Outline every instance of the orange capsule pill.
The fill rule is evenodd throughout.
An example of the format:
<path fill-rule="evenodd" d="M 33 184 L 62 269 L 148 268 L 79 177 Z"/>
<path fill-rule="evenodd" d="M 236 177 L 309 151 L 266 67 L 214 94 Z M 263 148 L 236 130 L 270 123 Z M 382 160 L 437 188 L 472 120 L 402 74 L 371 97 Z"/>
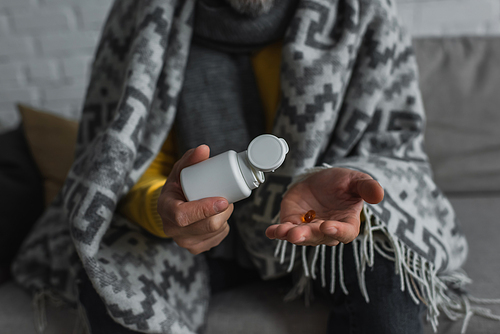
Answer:
<path fill-rule="evenodd" d="M 302 222 L 305 223 L 310 223 L 316 216 L 316 214 L 314 210 L 309 210 L 309 211 L 305 213 L 302 217 Z"/>

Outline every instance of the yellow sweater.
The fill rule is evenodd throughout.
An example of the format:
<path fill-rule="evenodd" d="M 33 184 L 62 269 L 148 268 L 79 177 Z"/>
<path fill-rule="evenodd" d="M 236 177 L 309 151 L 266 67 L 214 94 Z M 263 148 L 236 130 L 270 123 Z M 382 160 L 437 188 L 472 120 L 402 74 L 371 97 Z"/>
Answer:
<path fill-rule="evenodd" d="M 157 211 L 157 202 L 162 188 L 178 157 L 175 146 L 173 131 L 172 130 L 157 156 L 136 184 L 120 202 L 118 207 L 118 211 L 130 220 L 138 224 L 151 233 L 160 237 L 167 237 L 164 233 L 161 219 Z M 252 63 L 255 76 L 265 112 L 266 122 L 266 132 L 271 132 L 275 114 L 279 102 L 280 92 L 280 80 L 279 75 L 280 71 L 281 53 L 282 44 L 280 42 L 268 46 L 252 56 Z"/>

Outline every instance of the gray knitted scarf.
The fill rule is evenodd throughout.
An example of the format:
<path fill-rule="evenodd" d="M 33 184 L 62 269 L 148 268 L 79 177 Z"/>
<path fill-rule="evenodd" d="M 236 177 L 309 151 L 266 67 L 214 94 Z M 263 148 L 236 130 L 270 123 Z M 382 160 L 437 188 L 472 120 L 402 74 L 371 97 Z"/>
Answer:
<path fill-rule="evenodd" d="M 286 25 L 284 36 L 275 35 L 283 40 L 281 75 L 281 100 L 272 133 L 287 140 L 291 149 L 284 164 L 233 214 L 248 254 L 264 278 L 271 278 L 295 269 L 303 271 L 303 278 L 294 292 L 300 293 L 308 279 L 321 279 L 325 285 L 324 260 L 326 252 L 332 252 L 332 262 L 342 254 L 343 246 L 298 247 L 266 239 L 264 231 L 278 214 L 281 196 L 289 185 L 322 168 L 345 167 L 367 172 L 385 187 L 385 199 L 377 205 L 364 204 L 366 223 L 354 244 L 356 265 L 361 289 L 368 301 L 369 293 L 364 287 L 364 271 L 373 264 L 375 251 L 393 260 L 403 286 L 416 302 L 426 301 L 430 321 L 435 327 L 440 310 L 451 315 L 464 311 L 467 294 L 454 292 L 468 279 L 458 271 L 467 254 L 467 244 L 457 225 L 453 209 L 432 180 L 430 167 L 422 146 L 425 119 L 418 85 L 416 65 L 409 38 L 400 29 L 393 0 L 299 0 Z M 208 15 L 205 21 L 196 15 L 200 8 L 194 0 L 122 0 L 115 3 L 107 20 L 97 52 L 80 124 L 75 160 L 61 193 L 44 214 L 23 246 L 13 267 L 16 281 L 35 293 L 38 302 L 48 295 L 70 303 L 76 303 L 75 278 L 83 266 L 114 320 L 130 329 L 146 333 L 196 333 L 202 328 L 206 315 L 209 295 L 207 269 L 203 256 L 194 256 L 171 241 L 153 237 L 115 212 L 116 205 L 149 166 L 172 128 L 179 108 L 179 130 L 184 133 L 189 115 L 181 116 L 192 107 L 181 93 L 185 78 L 197 74 L 186 68 L 194 29 L 193 57 L 203 57 L 201 50 L 227 40 L 228 36 L 201 36 L 211 28 Z M 242 108 L 239 119 L 246 122 L 246 111 Z M 242 28 L 252 28 L 240 17 Z M 252 50 L 260 42 L 248 41 Z M 230 61 L 240 65 L 238 55 Z M 475 312 L 475 307 L 467 307 L 467 313 Z M 240 138 L 254 135 L 251 130 Z M 238 98 L 246 98 L 240 90 Z M 220 48 L 215 58 L 221 57 Z"/>

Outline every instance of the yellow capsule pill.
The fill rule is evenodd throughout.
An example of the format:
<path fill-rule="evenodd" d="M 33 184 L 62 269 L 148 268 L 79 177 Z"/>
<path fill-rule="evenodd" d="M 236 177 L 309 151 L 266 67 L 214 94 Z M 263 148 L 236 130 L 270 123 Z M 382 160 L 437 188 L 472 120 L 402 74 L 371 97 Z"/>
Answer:
<path fill-rule="evenodd" d="M 309 211 L 305 213 L 302 217 L 302 222 L 305 223 L 310 223 L 316 216 L 316 214 L 314 210 L 309 210 Z"/>

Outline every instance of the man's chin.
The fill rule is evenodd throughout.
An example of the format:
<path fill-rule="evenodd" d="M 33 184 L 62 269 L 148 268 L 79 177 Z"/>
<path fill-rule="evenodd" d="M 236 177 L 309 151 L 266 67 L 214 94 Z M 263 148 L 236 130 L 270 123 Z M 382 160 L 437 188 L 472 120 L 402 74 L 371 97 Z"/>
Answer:
<path fill-rule="evenodd" d="M 273 6 L 276 0 L 225 0 L 230 4 L 232 8 L 236 10 L 237 12 L 255 17 L 268 13 Z"/>

